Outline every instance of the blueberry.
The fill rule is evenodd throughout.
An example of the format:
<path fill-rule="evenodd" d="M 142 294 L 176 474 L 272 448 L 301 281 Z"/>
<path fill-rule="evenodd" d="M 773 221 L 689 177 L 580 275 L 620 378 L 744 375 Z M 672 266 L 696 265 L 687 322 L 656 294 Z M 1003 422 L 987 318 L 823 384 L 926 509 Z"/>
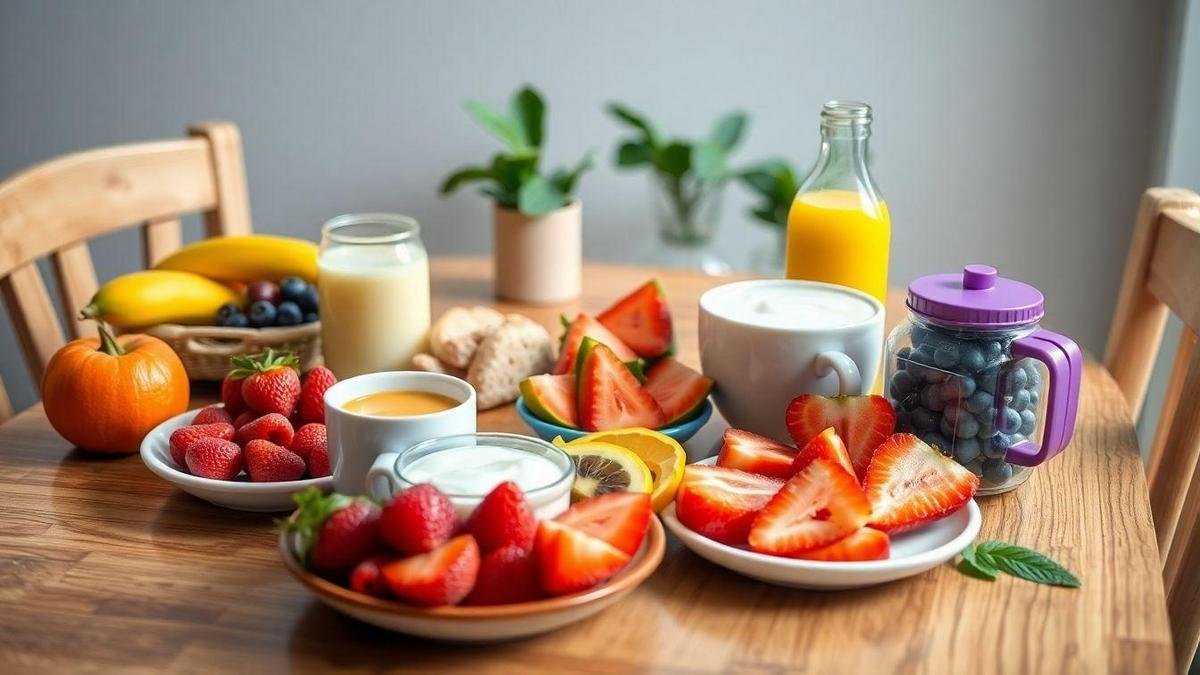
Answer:
<path fill-rule="evenodd" d="M 959 352 L 959 365 L 965 372 L 972 373 L 978 372 L 984 368 L 986 364 L 985 356 L 979 344 L 969 343 L 961 345 Z"/>
<path fill-rule="evenodd" d="M 895 425 L 897 431 L 910 431 L 912 428 L 912 421 L 911 423 L 912 412 L 907 410 L 900 409 L 895 411 Z"/>
<path fill-rule="evenodd" d="M 319 309 L 319 302 L 318 293 L 316 287 L 312 285 L 308 285 L 297 303 L 304 312 L 318 313 Z"/>
<path fill-rule="evenodd" d="M 936 432 L 928 432 L 921 435 L 920 439 L 927 444 L 942 451 L 947 451 L 950 447 L 950 443 L 944 435 Z"/>
<path fill-rule="evenodd" d="M 919 407 L 911 412 L 911 420 L 912 428 L 920 433 L 928 432 L 934 430 L 938 425 L 938 415 L 926 408 Z"/>
<path fill-rule="evenodd" d="M 1017 367 L 1009 374 L 1009 382 L 1011 387 L 1015 389 L 1020 389 L 1025 387 L 1028 381 L 1028 372 L 1022 367 Z"/>
<path fill-rule="evenodd" d="M 954 458 L 961 464 L 966 464 L 979 457 L 982 450 L 981 443 L 975 438 L 960 439 L 955 442 L 954 449 Z"/>
<path fill-rule="evenodd" d="M 898 399 L 902 399 L 913 390 L 917 383 L 913 375 L 907 371 L 901 370 L 893 374 L 890 386 L 890 392 L 893 398 Z"/>
<path fill-rule="evenodd" d="M 216 313 L 216 317 L 217 325 L 228 325 L 224 322 L 232 315 L 241 313 L 240 307 L 235 303 L 230 302 L 220 306 Z"/>
<path fill-rule="evenodd" d="M 1023 411 L 1029 406 L 1030 400 L 1030 392 L 1025 389 L 1017 389 L 1011 397 L 1005 397 L 1010 399 L 1009 405 L 1018 411 Z"/>
<path fill-rule="evenodd" d="M 1035 414 L 1030 410 L 1025 410 L 1020 413 L 1021 420 L 1021 424 L 1019 429 L 1019 433 L 1025 436 L 1031 435 L 1036 427 L 1037 420 Z"/>
<path fill-rule="evenodd" d="M 940 432 L 948 438 L 952 438 L 956 437 L 956 422 L 947 418 L 948 417 L 943 416 L 940 421 L 939 428 Z"/>
<path fill-rule="evenodd" d="M 966 417 L 970 415 L 964 414 L 959 406 L 953 403 L 948 403 L 942 412 L 943 418 L 948 420 L 951 424 L 957 424 L 960 417 Z"/>
<path fill-rule="evenodd" d="M 1012 477 L 1013 471 L 1012 466 L 1001 459 L 989 459 L 983 463 L 983 473 L 982 477 L 985 481 L 994 485 L 1002 484 L 1006 482 Z"/>
<path fill-rule="evenodd" d="M 979 457 L 965 464 L 964 467 L 971 471 L 971 472 L 977 476 L 982 477 L 983 467 L 983 458 Z"/>
<path fill-rule="evenodd" d="M 269 301 L 263 300 L 252 303 L 247 313 L 248 320 L 250 325 L 256 328 L 270 326 L 274 324 L 276 317 L 276 308 Z"/>
<path fill-rule="evenodd" d="M 996 426 L 999 431 L 1006 434 L 1013 434 L 1019 431 L 1022 422 L 1020 413 L 1015 409 L 1006 406 L 1000 410 L 996 418 Z"/>
<path fill-rule="evenodd" d="M 933 361 L 933 353 L 932 349 L 926 346 L 921 346 L 910 351 L 908 355 L 908 362 L 905 370 L 917 378 L 924 378 L 928 372 Z"/>
<path fill-rule="evenodd" d="M 985 391 L 976 391 L 966 399 L 963 405 L 965 409 L 974 414 L 987 413 L 991 410 L 994 400 L 993 395 Z"/>
<path fill-rule="evenodd" d="M 981 439 L 990 439 L 997 433 L 995 429 L 993 418 L 993 411 L 988 410 L 976 415 L 976 420 L 979 426 L 979 430 L 976 436 Z"/>
<path fill-rule="evenodd" d="M 249 326 L 249 322 L 245 314 L 238 312 L 240 313 L 233 314 L 226 318 L 225 322 L 221 325 L 228 327 L 243 328 Z"/>
<path fill-rule="evenodd" d="M 997 433 L 991 439 L 989 443 L 983 443 L 982 454 L 989 459 L 1002 459 L 1005 455 L 1009 447 L 1013 444 L 1010 436 L 1002 433 Z"/>
<path fill-rule="evenodd" d="M 945 402 L 941 395 L 941 386 L 937 384 L 928 384 L 921 392 L 921 402 L 923 406 L 934 412 L 939 412 L 945 408 Z"/>
<path fill-rule="evenodd" d="M 986 392 L 994 394 L 996 389 L 998 374 L 998 366 L 992 366 L 980 372 L 977 376 L 977 388 Z"/>
<path fill-rule="evenodd" d="M 968 375 L 957 375 L 948 379 L 942 386 L 942 394 L 943 398 L 949 401 L 958 401 L 967 399 L 974 394 L 977 386 L 975 380 Z"/>
<path fill-rule="evenodd" d="M 303 318 L 303 323 L 314 323 L 319 321 L 319 317 L 317 313 L 310 312 L 305 314 Z"/>
<path fill-rule="evenodd" d="M 1003 352 L 1003 347 L 1000 341 L 988 341 L 983 343 L 982 348 L 983 354 L 987 362 L 990 363 L 997 361 L 1001 356 Z"/>
<path fill-rule="evenodd" d="M 964 414 L 959 417 L 956 429 L 956 437 L 961 439 L 972 438 L 976 436 L 980 430 L 980 426 L 976 418 L 970 415 Z"/>
<path fill-rule="evenodd" d="M 920 345 L 926 342 L 932 334 L 929 330 L 919 326 L 913 325 L 910 335 L 913 345 Z"/>
<path fill-rule="evenodd" d="M 934 364 L 940 368 L 947 369 L 954 367 L 959 363 L 959 352 L 958 345 L 951 343 L 943 343 L 937 347 L 934 353 Z"/>
<path fill-rule="evenodd" d="M 1036 389 L 1029 390 L 1030 402 L 1031 407 L 1036 407 L 1040 399 L 1040 390 Z"/>
<path fill-rule="evenodd" d="M 275 321 L 276 325 L 281 326 L 291 326 L 299 324 L 303 319 L 303 314 L 299 306 L 295 303 L 291 301 L 284 301 L 279 304 L 277 308 L 277 313 Z"/>
<path fill-rule="evenodd" d="M 904 370 L 910 358 L 912 348 L 908 346 L 904 346 L 897 350 L 896 355 L 897 362 L 896 363 L 897 370 Z"/>
<path fill-rule="evenodd" d="M 294 276 L 285 277 L 279 284 L 281 301 L 291 301 L 301 306 L 303 296 L 309 286 L 303 279 Z"/>

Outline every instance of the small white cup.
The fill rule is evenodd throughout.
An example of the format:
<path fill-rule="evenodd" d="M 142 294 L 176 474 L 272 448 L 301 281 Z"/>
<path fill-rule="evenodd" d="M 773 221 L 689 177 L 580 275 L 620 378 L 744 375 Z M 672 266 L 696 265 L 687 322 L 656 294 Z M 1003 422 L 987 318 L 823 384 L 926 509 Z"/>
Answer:
<path fill-rule="evenodd" d="M 715 381 L 714 402 L 729 425 L 790 443 L 785 422 L 785 410 L 792 399 L 801 394 L 854 395 L 866 393 L 875 381 L 881 361 L 884 326 L 884 308 L 879 301 L 865 293 L 839 285 L 807 281 L 775 279 L 734 282 L 708 290 L 699 299 L 699 338 L 703 373 Z M 789 316 L 788 312 L 814 311 L 804 305 L 788 306 L 787 295 L 816 299 L 815 306 L 826 308 L 831 315 L 843 304 L 855 318 L 842 322 L 809 317 Z M 756 295 L 778 299 L 782 310 L 758 320 L 751 304 Z"/>
<path fill-rule="evenodd" d="M 558 447 L 536 438 L 506 433 L 472 433 L 438 438 L 422 442 L 399 452 L 390 452 L 379 455 L 367 473 L 366 484 L 367 495 L 384 502 L 395 493 L 421 482 L 430 482 L 441 488 L 455 508 L 460 520 L 466 520 L 486 495 L 504 480 L 514 480 L 522 488 L 527 502 L 539 520 L 550 519 L 566 511 L 570 503 L 570 491 L 575 475 L 575 467 L 569 455 Z M 444 452 L 455 452 L 453 470 L 472 472 L 472 490 L 450 489 L 438 484 L 437 478 L 422 479 L 414 477 L 409 470 L 419 461 Z M 512 461 L 488 461 L 473 454 L 472 450 L 483 446 L 498 448 L 530 462 L 545 462 L 540 466 L 541 480 L 519 475 L 520 467 Z"/>
<path fill-rule="evenodd" d="M 330 464 L 334 490 L 347 495 L 362 494 L 367 471 L 381 453 L 398 452 L 430 438 L 475 432 L 476 428 L 476 393 L 469 383 L 450 375 L 413 371 L 398 371 L 365 374 L 340 381 L 328 389 L 324 396 Z M 440 394 L 458 401 L 457 405 L 449 409 L 433 413 L 400 417 L 375 416 L 346 411 L 343 407 L 349 401 L 368 394 L 395 390 L 418 391 Z"/>

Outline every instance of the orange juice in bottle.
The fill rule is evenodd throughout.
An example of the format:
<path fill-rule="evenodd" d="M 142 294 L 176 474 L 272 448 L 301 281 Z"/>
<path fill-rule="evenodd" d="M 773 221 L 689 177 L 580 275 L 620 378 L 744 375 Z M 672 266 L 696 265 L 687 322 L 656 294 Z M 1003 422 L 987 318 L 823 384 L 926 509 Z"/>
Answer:
<path fill-rule="evenodd" d="M 802 183 L 789 212 L 787 233 L 786 278 L 827 282 L 857 288 L 885 302 L 890 238 L 890 218 L 887 207 L 867 169 L 866 150 L 870 133 L 871 111 L 867 104 L 849 101 L 831 101 L 823 107 L 821 115 L 821 149 L 816 165 Z"/>

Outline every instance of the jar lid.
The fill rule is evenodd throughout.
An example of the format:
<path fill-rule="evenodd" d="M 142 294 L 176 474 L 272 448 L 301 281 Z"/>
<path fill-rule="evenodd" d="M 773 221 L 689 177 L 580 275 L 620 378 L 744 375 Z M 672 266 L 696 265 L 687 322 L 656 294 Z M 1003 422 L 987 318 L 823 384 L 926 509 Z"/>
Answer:
<path fill-rule="evenodd" d="M 964 267 L 961 274 L 950 273 L 929 275 L 918 278 L 909 285 L 907 305 L 911 310 L 939 322 L 966 327 L 989 328 L 1010 327 L 1039 321 L 1044 316 L 1044 297 L 1038 289 L 1019 281 L 998 276 L 996 268 L 987 265 L 971 264 Z"/>

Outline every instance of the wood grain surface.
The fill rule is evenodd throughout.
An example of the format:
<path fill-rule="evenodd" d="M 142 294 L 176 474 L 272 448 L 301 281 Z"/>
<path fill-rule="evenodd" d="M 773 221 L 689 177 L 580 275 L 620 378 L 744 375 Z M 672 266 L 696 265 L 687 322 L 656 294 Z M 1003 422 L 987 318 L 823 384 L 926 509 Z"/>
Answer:
<path fill-rule="evenodd" d="M 660 569 L 625 601 L 557 633 L 508 644 L 472 646 L 438 644 L 391 634 L 343 617 L 312 599 L 277 561 L 271 516 L 222 510 L 177 491 L 151 474 L 137 457 L 100 459 L 73 449 L 49 428 L 40 408 L 27 410 L 0 427 L 0 672 L 87 670 L 201 671 L 364 670 L 511 672 L 1167 673 L 1173 666 L 1159 563 L 1144 477 L 1127 408 L 1111 377 L 1091 360 L 1085 371 L 1076 435 L 1070 447 L 1011 494 L 981 499 L 984 538 L 1000 538 L 1041 550 L 1060 560 L 1084 581 L 1080 590 L 1040 586 L 1006 577 L 990 583 L 961 576 L 950 564 L 886 586 L 843 592 L 806 592 L 765 585 L 707 563 L 672 539 Z M 433 263 L 435 312 L 457 304 L 492 303 L 489 264 L 477 259 L 443 259 Z M 559 311 L 597 310 L 653 273 L 649 270 L 588 264 L 581 303 L 533 309 L 507 305 L 554 327 Z M 719 280 L 675 272 L 658 271 L 672 302 L 683 360 L 697 366 L 696 297 Z M 480 430 L 526 431 L 510 406 L 480 415 Z M 900 297 L 889 302 L 889 324 L 903 316 Z M 213 398 L 213 391 L 200 391 L 194 404 Z M 723 425 L 715 420 L 708 439 Z"/>

